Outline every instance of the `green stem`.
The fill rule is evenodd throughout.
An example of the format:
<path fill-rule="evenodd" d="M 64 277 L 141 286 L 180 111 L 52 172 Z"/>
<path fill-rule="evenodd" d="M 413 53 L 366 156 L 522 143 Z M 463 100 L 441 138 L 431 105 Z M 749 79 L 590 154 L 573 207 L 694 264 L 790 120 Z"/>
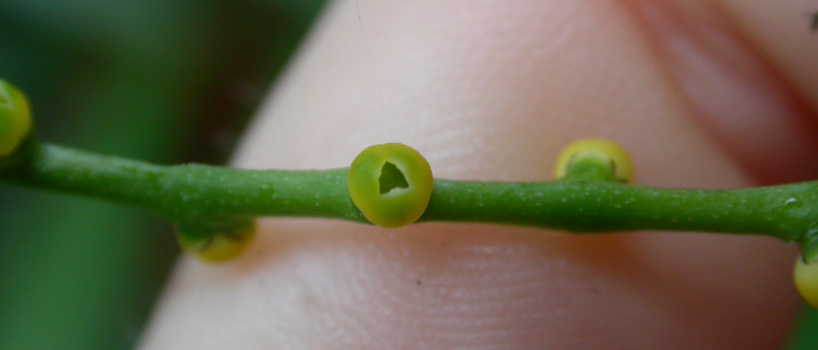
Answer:
<path fill-rule="evenodd" d="M 318 171 L 244 170 L 194 164 L 163 166 L 109 156 L 103 156 L 53 145 L 33 143 L 31 152 L 21 164 L 0 172 L 0 177 L 27 186 L 89 196 L 147 208 L 172 221 L 229 221 L 235 217 L 274 216 L 304 216 L 337 218 L 361 222 L 366 222 L 351 201 L 346 188 L 346 169 L 338 169 Z"/>
<path fill-rule="evenodd" d="M 806 231 L 815 226 L 816 217 L 811 207 L 817 203 L 818 183 L 812 182 L 772 187 L 735 190 L 692 190 L 651 188 L 608 182 L 590 182 L 568 179 L 551 182 L 521 183 L 475 182 L 437 180 L 428 208 L 420 220 L 433 221 L 466 221 L 495 222 L 562 229 L 577 232 L 644 230 L 701 231 L 709 232 L 766 234 L 790 241 L 799 240 Z"/>
<path fill-rule="evenodd" d="M 736 190 L 700 190 L 651 188 L 621 184 L 601 178 L 591 171 L 552 182 L 515 183 L 436 180 L 428 207 L 419 221 L 472 221 L 532 226 L 582 232 L 641 230 L 701 231 L 743 234 L 763 234 L 801 243 L 806 260 L 818 260 L 818 182 Z M 271 170 L 243 170 L 192 164 L 187 165 L 161 166 L 31 142 L 29 154 L 18 164 L 0 172 L 0 178 L 29 186 L 91 196 L 147 208 L 175 222 L 226 222 L 258 216 L 293 216 L 335 218 L 367 223 L 350 199 L 346 183 L 347 169 L 293 171 Z"/>

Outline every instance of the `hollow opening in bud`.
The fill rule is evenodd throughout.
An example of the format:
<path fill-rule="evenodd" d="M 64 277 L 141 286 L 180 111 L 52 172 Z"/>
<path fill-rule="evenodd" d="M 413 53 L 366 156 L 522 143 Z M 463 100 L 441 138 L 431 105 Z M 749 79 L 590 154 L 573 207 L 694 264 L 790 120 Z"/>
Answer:
<path fill-rule="evenodd" d="M 403 173 L 395 164 L 387 161 L 382 167 L 379 179 L 379 190 L 381 195 L 388 193 L 396 188 L 408 188 L 409 185 Z"/>

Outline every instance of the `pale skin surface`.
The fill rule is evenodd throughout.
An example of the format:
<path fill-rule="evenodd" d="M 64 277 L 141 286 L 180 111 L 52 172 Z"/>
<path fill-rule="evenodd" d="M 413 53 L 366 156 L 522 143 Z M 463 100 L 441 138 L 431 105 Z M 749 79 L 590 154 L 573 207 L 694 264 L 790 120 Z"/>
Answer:
<path fill-rule="evenodd" d="M 437 178 L 524 181 L 549 179 L 559 150 L 580 137 L 607 137 L 620 143 L 633 154 L 637 184 L 672 187 L 732 188 L 814 178 L 818 167 L 815 118 L 818 107 L 818 33 L 811 32 L 808 2 L 731 0 L 684 2 L 697 4 L 680 6 L 672 1 L 339 1 L 330 5 L 284 79 L 277 84 L 232 162 L 237 167 L 302 169 L 344 167 L 367 145 L 388 142 L 408 143 L 427 157 Z M 330 220 L 261 219 L 256 242 L 237 261 L 213 267 L 185 258 L 179 265 L 143 337 L 139 349 L 775 349 L 784 345 L 800 304 L 789 277 L 796 249 L 772 238 L 663 233 L 641 233 L 583 237 L 537 229 L 475 224 L 421 224 L 393 230 Z"/>

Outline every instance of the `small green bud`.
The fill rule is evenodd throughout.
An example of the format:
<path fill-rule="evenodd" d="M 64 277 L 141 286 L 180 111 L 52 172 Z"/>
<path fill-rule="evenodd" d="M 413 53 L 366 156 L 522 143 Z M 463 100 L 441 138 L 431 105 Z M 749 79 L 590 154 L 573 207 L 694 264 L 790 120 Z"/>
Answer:
<path fill-rule="evenodd" d="M 818 263 L 807 264 L 800 255 L 796 260 L 794 267 L 793 279 L 797 290 L 802 297 L 806 302 L 814 307 L 818 308 Z"/>
<path fill-rule="evenodd" d="M 348 189 L 353 203 L 369 221 L 378 226 L 396 228 L 413 223 L 423 214 L 429 202 L 433 186 L 432 172 L 429 164 L 420 153 L 408 146 L 398 143 L 388 143 L 368 147 L 355 158 L 350 167 L 348 177 Z"/>
<path fill-rule="evenodd" d="M 629 183 L 633 175 L 633 167 L 632 162 L 628 154 L 621 146 L 607 139 L 592 138 L 590 139 L 584 139 L 574 142 L 563 150 L 558 159 L 555 169 L 555 178 L 559 179 L 567 176 L 571 166 L 581 160 L 591 160 L 597 163 L 604 164 L 613 179 L 623 183 Z"/>
<path fill-rule="evenodd" d="M 15 87 L 4 80 L 0 80 L 0 157 L 5 157 L 13 153 L 30 132 L 32 123 L 30 107 L 27 99 L 23 93 Z"/>
<path fill-rule="evenodd" d="M 255 236 L 255 227 L 252 220 L 241 220 L 236 222 L 222 223 L 198 223 L 190 222 L 178 223 L 175 228 L 177 240 L 184 251 L 204 262 L 215 263 L 231 260 L 239 256 L 245 249 Z"/>

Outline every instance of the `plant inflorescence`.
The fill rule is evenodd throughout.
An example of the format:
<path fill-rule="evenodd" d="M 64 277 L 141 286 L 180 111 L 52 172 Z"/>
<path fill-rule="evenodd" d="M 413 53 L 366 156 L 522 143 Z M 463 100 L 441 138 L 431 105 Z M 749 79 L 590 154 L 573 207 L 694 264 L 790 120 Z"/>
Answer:
<path fill-rule="evenodd" d="M 334 218 L 391 228 L 427 221 L 466 221 L 531 226 L 585 233 L 645 230 L 697 231 L 717 233 L 769 235 L 800 244 L 802 255 L 794 265 L 796 287 L 808 302 L 818 306 L 818 181 L 736 190 L 706 190 L 650 188 L 629 184 L 633 168 L 626 151 L 611 141 L 600 139 L 581 140 L 567 147 L 557 161 L 556 180 L 548 182 L 487 182 L 434 179 L 428 162 L 415 150 L 405 145 L 394 143 L 371 146 L 353 160 L 350 168 L 322 170 L 244 170 L 193 164 L 165 166 L 80 151 L 40 142 L 33 133 L 30 108 L 24 94 L 0 79 L 0 180 L 19 185 L 94 197 L 146 208 L 174 223 L 176 236 L 183 250 L 204 261 L 215 262 L 228 260 L 240 255 L 254 235 L 254 218 L 262 216 L 288 216 Z"/>

